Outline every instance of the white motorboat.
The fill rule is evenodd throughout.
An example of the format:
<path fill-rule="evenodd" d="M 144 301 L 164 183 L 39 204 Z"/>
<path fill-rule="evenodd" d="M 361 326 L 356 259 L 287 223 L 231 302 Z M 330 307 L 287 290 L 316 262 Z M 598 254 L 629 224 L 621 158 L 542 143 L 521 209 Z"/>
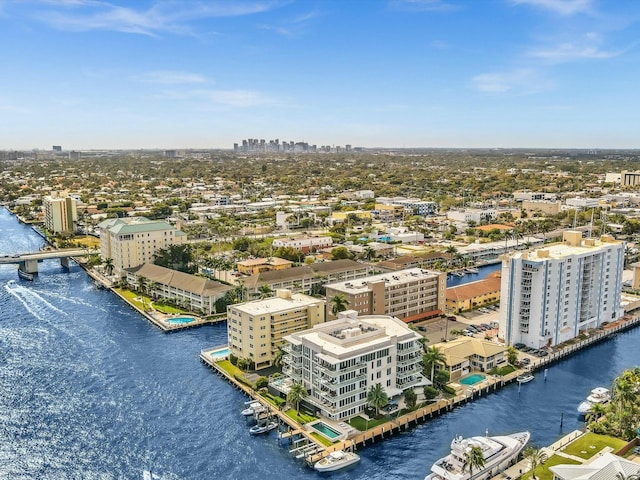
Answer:
<path fill-rule="evenodd" d="M 360 457 L 356 453 L 342 450 L 336 450 L 338 451 L 331 452 L 325 457 L 315 463 L 314 468 L 318 471 L 325 472 L 338 470 L 354 464 L 360 461 Z"/>
<path fill-rule="evenodd" d="M 535 378 L 534 377 L 533 373 L 529 370 L 525 370 L 525 371 L 516 377 L 516 381 L 520 384 L 527 383 L 533 380 Z"/>
<path fill-rule="evenodd" d="M 518 456 L 529 440 L 531 434 L 527 431 L 502 436 L 478 436 L 465 439 L 459 436 L 453 439 L 451 446 L 451 453 L 435 462 L 431 468 L 431 473 L 425 477 L 425 480 L 469 480 L 494 476 L 516 462 Z M 465 466 L 465 454 L 473 447 L 479 447 L 482 451 L 485 462 L 484 467 L 478 470 L 474 470 L 472 476 Z"/>
<path fill-rule="evenodd" d="M 249 403 L 247 408 L 241 411 L 241 414 L 245 416 L 252 416 L 256 413 L 261 413 L 265 411 L 266 411 L 266 407 L 264 407 L 259 401 L 256 401 Z"/>
<path fill-rule="evenodd" d="M 610 392 L 607 388 L 601 387 L 595 387 L 590 393 L 588 397 L 584 401 L 580 403 L 577 409 L 579 414 L 586 415 L 591 409 L 595 404 L 601 404 L 603 405 L 609 402 L 611 398 Z"/>
<path fill-rule="evenodd" d="M 33 281 L 34 279 L 34 274 L 26 272 L 20 268 L 18 268 L 18 274 L 19 278 L 24 279 L 22 280 Z"/>
<path fill-rule="evenodd" d="M 270 422 L 266 424 L 259 424 L 254 426 L 249 429 L 249 433 L 253 434 L 254 435 L 266 433 L 274 429 L 278 426 L 277 422 L 273 421 Z"/>

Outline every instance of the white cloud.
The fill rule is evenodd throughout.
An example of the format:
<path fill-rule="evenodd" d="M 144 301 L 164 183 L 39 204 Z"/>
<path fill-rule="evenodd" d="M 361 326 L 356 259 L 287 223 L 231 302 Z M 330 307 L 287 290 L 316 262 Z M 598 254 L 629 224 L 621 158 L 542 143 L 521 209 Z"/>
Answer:
<path fill-rule="evenodd" d="M 198 83 L 203 83 L 207 81 L 205 77 L 199 74 L 176 71 L 150 71 L 134 77 L 137 80 L 150 83 L 165 84 L 175 84 Z"/>
<path fill-rule="evenodd" d="M 66 0 L 58 1 L 44 0 L 36 3 L 46 6 L 33 15 L 40 20 L 60 30 L 75 31 L 105 30 L 156 36 L 164 32 L 183 34 L 192 34 L 189 23 L 203 18 L 232 17 L 262 13 L 277 7 L 280 3 L 268 0 L 247 2 L 222 1 L 214 3 L 198 2 L 186 0 L 180 1 L 163 1 L 157 2 L 147 9 L 139 9 L 115 5 L 104 1 L 94 0 Z"/>
<path fill-rule="evenodd" d="M 539 72 L 529 69 L 519 69 L 514 71 L 484 73 L 473 77 L 472 81 L 476 89 L 482 92 L 495 94 L 510 93 L 521 95 L 532 94 L 551 89 L 552 83 L 540 76 Z"/>
<path fill-rule="evenodd" d="M 602 40 L 599 34 L 591 32 L 581 37 L 574 37 L 568 41 L 559 42 L 550 46 L 533 49 L 528 52 L 529 56 L 546 60 L 555 63 L 563 63 L 577 60 L 590 59 L 605 59 L 615 57 L 621 55 L 624 51 L 605 50 L 600 47 Z"/>
<path fill-rule="evenodd" d="M 197 100 L 201 107 L 211 106 L 245 108 L 263 106 L 284 106 L 283 102 L 279 99 L 267 96 L 262 93 L 253 90 L 233 89 L 228 90 L 218 89 L 195 89 L 182 91 L 176 90 L 166 90 L 155 97 L 170 100 Z"/>
<path fill-rule="evenodd" d="M 517 5 L 528 5 L 548 10 L 561 15 L 572 15 L 580 13 L 589 13 L 592 9 L 592 0 L 510 0 Z"/>

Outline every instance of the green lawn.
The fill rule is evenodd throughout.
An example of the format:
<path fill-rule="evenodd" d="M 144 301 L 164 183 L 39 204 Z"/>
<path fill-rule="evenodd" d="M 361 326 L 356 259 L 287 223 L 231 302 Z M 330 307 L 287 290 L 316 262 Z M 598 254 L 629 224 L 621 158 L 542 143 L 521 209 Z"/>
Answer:
<path fill-rule="evenodd" d="M 539 465 L 535 470 L 535 475 L 538 480 L 553 480 L 553 473 L 548 469 L 553 466 L 562 464 L 571 465 L 576 465 L 580 463 L 578 461 L 557 455 L 552 455 L 543 465 Z M 531 477 L 531 473 L 530 471 L 522 475 L 522 480 L 529 480 Z"/>
<path fill-rule="evenodd" d="M 319 442 L 325 446 L 330 446 L 334 443 L 318 433 L 312 431 L 311 436 L 312 436 Z"/>
<path fill-rule="evenodd" d="M 606 435 L 602 435 L 589 432 L 581 436 L 562 450 L 564 452 L 581 458 L 588 459 L 602 450 L 603 448 L 608 446 L 613 448 L 614 452 L 623 447 L 626 443 L 625 441 L 612 437 Z"/>
<path fill-rule="evenodd" d="M 219 362 L 216 362 L 217 365 L 225 371 L 232 377 L 239 376 L 243 376 L 244 372 L 235 366 L 228 360 L 223 360 Z"/>
<path fill-rule="evenodd" d="M 357 416 L 352 418 L 346 422 L 352 426 L 360 431 L 364 431 L 368 428 L 370 429 L 377 426 L 387 422 L 388 421 L 386 418 L 374 419 L 368 420 L 368 424 L 366 419 L 360 416 Z"/>
<path fill-rule="evenodd" d="M 190 312 L 186 310 L 167 305 L 160 305 L 151 301 L 151 298 L 141 294 L 125 289 L 119 288 L 115 290 L 122 295 L 127 300 L 142 310 L 147 310 L 150 305 L 156 310 L 162 313 L 169 314 L 189 314 Z"/>
<path fill-rule="evenodd" d="M 285 412 L 287 416 L 288 416 L 300 424 L 305 424 L 318 419 L 317 417 L 301 411 L 298 415 L 295 409 L 290 409 Z"/>

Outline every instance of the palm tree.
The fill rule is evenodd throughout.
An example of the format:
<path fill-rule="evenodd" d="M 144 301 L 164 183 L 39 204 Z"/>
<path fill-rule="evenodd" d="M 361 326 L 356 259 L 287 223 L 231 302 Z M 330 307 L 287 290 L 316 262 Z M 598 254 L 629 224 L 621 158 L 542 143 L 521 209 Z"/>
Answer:
<path fill-rule="evenodd" d="M 298 415 L 299 413 L 299 405 L 301 400 L 308 396 L 308 392 L 302 383 L 294 383 L 290 388 L 287 397 L 287 402 L 291 404 L 296 404 L 296 409 Z"/>
<path fill-rule="evenodd" d="M 113 271 L 114 267 L 114 263 L 112 258 L 106 258 L 103 263 L 104 267 L 108 274 L 109 275 L 111 275 Z"/>
<path fill-rule="evenodd" d="M 475 445 L 468 449 L 464 454 L 463 461 L 463 465 L 462 469 L 463 473 L 468 470 L 469 472 L 469 477 L 472 478 L 474 470 L 478 471 L 482 469 L 485 464 L 485 460 L 482 449 L 480 446 Z"/>
<path fill-rule="evenodd" d="M 434 377 L 436 363 L 442 365 L 446 364 L 446 356 L 435 346 L 430 346 L 425 352 L 423 356 L 423 365 L 425 369 L 431 371 L 430 379 L 433 383 Z"/>
<path fill-rule="evenodd" d="M 518 350 L 512 345 L 508 347 L 507 352 L 507 360 L 509 364 L 513 365 L 517 362 L 518 358 Z"/>
<path fill-rule="evenodd" d="M 541 465 L 547 460 L 547 456 L 545 452 L 541 449 L 534 446 L 526 448 L 523 454 L 524 458 L 530 462 L 531 476 L 532 480 L 536 480 L 535 471 L 537 466 Z"/>
<path fill-rule="evenodd" d="M 585 416 L 586 423 L 590 423 L 596 420 L 606 413 L 606 406 L 601 403 L 594 403 L 589 410 Z"/>
<path fill-rule="evenodd" d="M 367 394 L 367 403 L 376 410 L 376 416 L 380 415 L 379 414 L 379 409 L 388 403 L 388 397 L 381 384 L 382 383 L 377 383 L 373 385 Z"/>
<path fill-rule="evenodd" d="M 145 293 L 147 289 L 147 281 L 146 277 L 142 276 L 141 275 L 138 279 L 138 289 L 141 293 Z"/>
<path fill-rule="evenodd" d="M 338 313 L 347 310 L 347 306 L 349 305 L 349 302 L 343 294 L 336 294 L 331 300 L 332 306 L 331 311 L 334 316 L 337 316 Z"/>
<path fill-rule="evenodd" d="M 279 345 L 275 354 L 273 358 L 273 365 L 279 368 L 282 367 L 283 362 L 283 358 L 286 353 L 282 345 Z"/>
<path fill-rule="evenodd" d="M 260 299 L 265 299 L 270 297 L 273 295 L 273 291 L 269 285 L 267 284 L 262 284 L 258 289 L 258 294 Z"/>

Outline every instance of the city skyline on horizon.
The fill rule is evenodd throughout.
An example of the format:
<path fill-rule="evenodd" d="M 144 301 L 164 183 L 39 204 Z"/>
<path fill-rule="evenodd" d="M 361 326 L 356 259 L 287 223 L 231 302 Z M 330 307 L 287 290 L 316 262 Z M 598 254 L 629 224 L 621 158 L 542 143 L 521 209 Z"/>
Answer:
<path fill-rule="evenodd" d="M 640 4 L 594 0 L 382 0 L 370 2 L 249 0 L 245 1 L 176 1 L 107 2 L 100 0 L 7 0 L 0 2 L 1 39 L 12 48 L 6 52 L 0 94 L 0 150 L 48 149 L 59 144 L 67 150 L 193 149 L 230 149 L 248 132 L 260 132 L 259 139 L 289 138 L 320 145 L 347 145 L 365 148 L 639 149 L 635 128 L 640 95 L 637 91 L 639 44 L 634 28 L 640 19 Z"/>

